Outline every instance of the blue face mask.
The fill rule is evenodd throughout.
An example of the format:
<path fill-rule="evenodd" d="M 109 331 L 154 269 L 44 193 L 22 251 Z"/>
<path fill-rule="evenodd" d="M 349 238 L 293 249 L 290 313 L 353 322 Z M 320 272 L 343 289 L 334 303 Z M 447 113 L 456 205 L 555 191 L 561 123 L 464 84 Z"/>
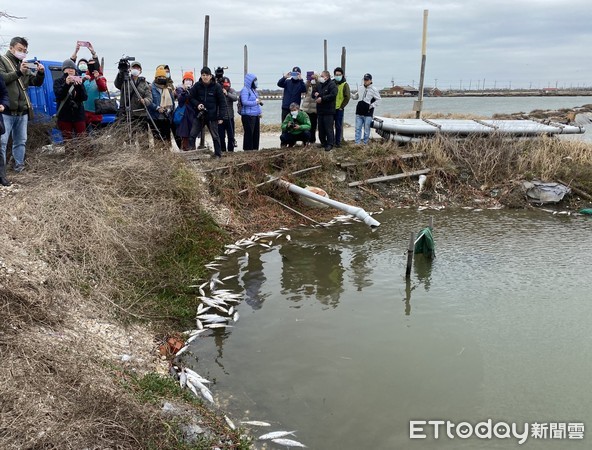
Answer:
<path fill-rule="evenodd" d="M 341 76 L 336 76 L 338 75 L 334 76 L 335 81 L 340 82 L 341 82 L 343 77 Z"/>

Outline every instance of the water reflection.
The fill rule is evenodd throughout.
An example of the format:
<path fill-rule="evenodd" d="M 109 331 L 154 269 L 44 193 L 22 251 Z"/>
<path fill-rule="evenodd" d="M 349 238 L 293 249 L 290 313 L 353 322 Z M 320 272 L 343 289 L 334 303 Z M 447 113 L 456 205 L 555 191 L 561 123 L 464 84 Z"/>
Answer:
<path fill-rule="evenodd" d="M 344 292 L 343 281 L 345 270 L 342 263 L 342 254 L 340 250 L 332 246 L 324 244 L 325 245 L 283 245 L 279 250 L 282 262 L 281 279 L 282 294 L 287 296 L 290 301 L 299 302 L 308 296 L 314 296 L 320 303 L 335 308 L 339 303 L 340 295 Z"/>
<path fill-rule="evenodd" d="M 242 264 L 242 277 L 241 279 L 244 286 L 245 294 L 245 301 L 252 309 L 257 310 L 261 308 L 265 300 L 266 296 L 261 294 L 261 288 L 267 279 L 265 276 L 263 269 L 263 264 L 260 252 L 254 250 L 245 254 L 246 264 Z"/>
<path fill-rule="evenodd" d="M 419 286 L 423 285 L 426 292 L 429 291 L 431 282 L 433 259 L 429 258 L 422 254 L 416 254 L 413 259 L 414 273 L 417 281 L 412 286 L 412 279 L 406 279 L 405 292 L 405 315 L 407 316 L 411 315 L 411 293 Z"/>

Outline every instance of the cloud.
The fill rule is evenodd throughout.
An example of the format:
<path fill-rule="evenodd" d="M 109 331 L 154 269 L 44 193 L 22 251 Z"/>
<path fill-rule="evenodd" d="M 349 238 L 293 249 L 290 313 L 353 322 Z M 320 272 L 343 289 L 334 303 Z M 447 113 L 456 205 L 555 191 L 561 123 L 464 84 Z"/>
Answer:
<path fill-rule="evenodd" d="M 341 65 L 342 46 L 347 50 L 346 74 L 350 80 L 358 81 L 364 72 L 371 72 L 378 86 L 418 83 L 420 69 L 423 10 L 429 9 L 426 84 L 451 85 L 458 86 L 460 80 L 485 80 L 512 83 L 513 87 L 527 87 L 532 82 L 545 83 L 559 81 L 565 85 L 591 83 L 592 63 L 587 55 L 592 36 L 592 13 L 587 0 L 573 0 L 564 5 L 554 0 L 501 0 L 494 2 L 479 2 L 472 0 L 415 1 L 408 0 L 391 3 L 380 1 L 328 0 L 309 5 L 272 1 L 188 3 L 169 4 L 154 0 L 85 2 L 29 0 L 11 5 L 6 12 L 28 19 L 0 22 L 0 42 L 7 42 L 13 35 L 26 35 L 30 40 L 30 53 L 40 58 L 61 61 L 71 56 L 76 40 L 90 40 L 105 61 L 107 78 L 114 80 L 118 58 L 124 55 L 134 56 L 144 64 L 144 76 L 152 80 L 155 66 L 164 62 L 171 66 L 174 80 L 179 81 L 181 72 L 202 67 L 204 17 L 210 15 L 209 60 L 210 67 L 226 66 L 236 88 L 242 85 L 244 45 L 248 46 L 249 70 L 257 74 L 262 88 L 272 88 L 282 74 L 297 64 L 304 70 L 321 70 L 323 66 L 323 41 L 328 40 L 328 69 Z"/>

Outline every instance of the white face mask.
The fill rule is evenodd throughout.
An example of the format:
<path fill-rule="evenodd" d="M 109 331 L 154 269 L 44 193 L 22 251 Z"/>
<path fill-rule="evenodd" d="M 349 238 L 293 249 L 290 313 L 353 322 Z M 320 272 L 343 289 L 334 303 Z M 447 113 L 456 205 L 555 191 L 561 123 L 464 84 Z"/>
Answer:
<path fill-rule="evenodd" d="M 297 117 L 299 112 L 297 111 L 291 111 L 290 113 L 293 118 L 296 118 Z"/>
<path fill-rule="evenodd" d="M 310 81 L 311 85 L 315 85 L 316 84 L 316 80 L 313 79 Z"/>
<path fill-rule="evenodd" d="M 170 72 L 167 72 L 166 74 L 166 78 L 169 79 L 171 78 L 171 76 Z"/>
<path fill-rule="evenodd" d="M 12 54 L 19 60 L 22 60 L 26 58 L 27 54 L 23 52 L 16 51 Z"/>
<path fill-rule="evenodd" d="M 255 81 L 253 83 L 254 88 L 257 88 L 258 87 L 258 83 L 259 82 Z"/>
<path fill-rule="evenodd" d="M 78 67 L 78 69 L 82 72 L 86 72 L 88 70 L 88 66 L 85 64 L 80 64 Z"/>
<path fill-rule="evenodd" d="M 140 70 L 136 69 L 132 69 L 131 71 L 131 75 L 136 77 L 140 75 Z"/>
<path fill-rule="evenodd" d="M 323 77 L 319 77 L 319 79 L 318 79 L 320 83 L 323 83 L 327 80 Z"/>
<path fill-rule="evenodd" d="M 187 88 L 191 88 L 193 84 L 194 83 L 190 80 L 185 80 L 184 82 L 184 86 Z"/>

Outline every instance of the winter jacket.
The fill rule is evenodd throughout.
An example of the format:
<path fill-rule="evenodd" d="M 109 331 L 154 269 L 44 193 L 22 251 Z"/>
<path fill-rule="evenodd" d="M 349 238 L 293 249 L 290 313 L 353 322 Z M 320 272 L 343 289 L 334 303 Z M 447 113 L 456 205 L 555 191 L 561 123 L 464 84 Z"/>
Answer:
<path fill-rule="evenodd" d="M 0 76 L 0 104 L 4 106 L 5 110 L 9 109 L 10 101 L 8 91 L 5 84 L 4 79 Z M 5 133 L 5 129 L 2 114 L 0 114 L 0 135 Z"/>
<path fill-rule="evenodd" d="M 152 118 L 159 120 L 167 119 L 172 122 L 173 113 L 175 100 L 173 92 L 167 87 L 162 86 L 156 83 L 152 83 L 151 87 L 152 91 L 152 102 L 149 106 L 148 109 Z M 172 104 L 168 110 L 164 113 L 158 112 L 158 109 L 161 105 L 163 87 L 167 92 L 170 98 Z"/>
<path fill-rule="evenodd" d="M 350 100 L 351 95 L 350 88 L 344 76 L 340 82 L 335 81 L 338 88 L 338 92 L 336 100 L 336 109 L 343 109 L 346 107 Z"/>
<path fill-rule="evenodd" d="M 87 72 L 87 75 L 91 76 L 90 80 L 84 80 L 83 85 L 85 88 L 88 97 L 84 104 L 85 111 L 90 112 L 95 112 L 95 100 L 100 98 L 100 93 L 107 92 L 108 88 L 106 79 L 101 75 L 95 79 L 92 73 Z"/>
<path fill-rule="evenodd" d="M 300 106 L 302 94 L 306 92 L 306 86 L 303 80 L 282 77 L 277 83 L 277 86 L 284 89 L 282 101 L 282 109 L 289 109 L 291 103 L 295 103 Z"/>
<path fill-rule="evenodd" d="M 337 86 L 333 80 L 328 80 L 323 83 L 317 83 L 313 89 L 312 94 L 313 100 L 317 99 L 316 92 L 321 99 L 321 102 L 316 104 L 317 106 L 317 115 L 335 115 L 336 106 L 335 107 L 338 90 Z"/>
<path fill-rule="evenodd" d="M 134 84 L 139 94 L 139 99 L 134 90 L 130 85 L 131 105 L 132 116 L 143 117 L 147 116 L 145 105 L 148 106 L 152 101 L 152 91 L 150 85 L 143 76 L 137 77 L 134 81 L 134 77 L 130 76 L 130 83 Z M 125 114 L 125 101 L 128 97 L 127 89 L 127 85 L 124 85 L 124 81 L 123 74 L 119 71 L 114 82 L 115 87 L 121 90 L 119 114 Z M 144 100 L 144 103 L 140 101 L 140 99 Z"/>
<path fill-rule="evenodd" d="M 227 90 L 227 94 L 224 95 L 226 102 L 226 112 L 224 118 L 226 120 L 233 119 L 234 117 L 234 112 L 233 103 L 237 101 L 238 99 L 238 95 L 236 91 L 231 87 Z"/>
<path fill-rule="evenodd" d="M 290 113 L 285 118 L 281 126 L 282 131 L 289 131 L 287 132 L 294 135 L 298 135 L 307 130 L 311 130 L 311 124 L 310 119 L 307 113 L 301 110 L 300 110 L 295 120 Z M 297 129 L 296 129 L 291 126 L 289 127 L 291 123 L 301 126 Z"/>
<path fill-rule="evenodd" d="M 317 114 L 316 103 L 312 96 L 312 90 L 314 85 L 307 83 L 307 90 L 305 95 L 302 101 L 301 109 L 308 114 Z"/>
<path fill-rule="evenodd" d="M 176 135 L 183 138 L 189 138 L 192 126 L 196 116 L 196 113 L 190 102 L 190 94 L 188 89 L 185 89 L 182 85 L 176 89 L 175 93 L 178 100 L 178 107 L 185 105 L 185 110 L 183 114 L 183 117 L 176 129 Z"/>
<path fill-rule="evenodd" d="M 374 108 L 380 103 L 381 97 L 377 88 L 376 89 L 372 83 L 368 87 L 364 86 L 361 88 L 361 92 L 352 93 L 351 96 L 354 100 L 360 99 L 356 106 L 356 115 L 367 116 L 373 116 Z"/>
<path fill-rule="evenodd" d="M 65 82 L 68 75 L 64 73 L 62 77 L 55 80 L 53 86 L 57 107 L 60 110 L 57 116 L 58 120 L 66 122 L 85 122 L 85 116 L 84 101 L 86 101 L 88 97 L 83 84 L 73 84 L 69 85 Z"/>
<path fill-rule="evenodd" d="M 240 92 L 240 97 L 242 105 L 242 110 L 241 114 L 248 116 L 260 116 L 262 112 L 261 106 L 258 102 L 259 97 L 255 87 L 253 87 L 253 83 L 257 77 L 251 73 L 247 73 L 244 78 L 244 86 Z"/>
<path fill-rule="evenodd" d="M 221 86 L 212 79 L 206 86 L 200 78 L 192 87 L 190 91 L 190 104 L 195 110 L 197 114 L 199 114 L 198 105 L 205 105 L 207 116 L 208 121 L 213 122 L 211 121 L 223 120 L 226 113 L 226 101 Z"/>
<path fill-rule="evenodd" d="M 45 77 L 44 72 L 37 70 L 35 74 L 29 73 L 25 75 L 20 72 L 20 66 L 21 62 L 8 51 L 5 56 L 0 57 L 0 73 L 6 85 L 8 91 L 10 102 L 9 108 L 3 112 L 6 114 L 14 113 L 21 114 L 26 113 L 29 104 L 27 94 L 21 89 L 19 79 L 26 90 L 28 86 L 42 86 Z"/>

